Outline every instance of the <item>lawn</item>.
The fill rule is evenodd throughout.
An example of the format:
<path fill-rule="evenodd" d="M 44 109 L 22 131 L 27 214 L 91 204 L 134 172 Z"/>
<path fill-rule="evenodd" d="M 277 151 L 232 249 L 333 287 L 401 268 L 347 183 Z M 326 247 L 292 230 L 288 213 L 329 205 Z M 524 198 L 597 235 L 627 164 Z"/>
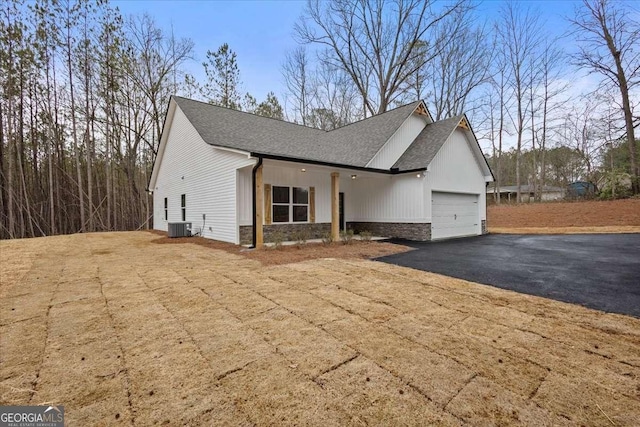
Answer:
<path fill-rule="evenodd" d="M 0 403 L 5 404 L 64 404 L 69 425 L 464 425 L 636 425 L 640 416 L 640 319 L 601 312 L 428 273 L 346 256 L 267 266 L 240 253 L 188 243 L 156 244 L 162 237 L 146 232 L 90 234 L 0 242 Z"/>

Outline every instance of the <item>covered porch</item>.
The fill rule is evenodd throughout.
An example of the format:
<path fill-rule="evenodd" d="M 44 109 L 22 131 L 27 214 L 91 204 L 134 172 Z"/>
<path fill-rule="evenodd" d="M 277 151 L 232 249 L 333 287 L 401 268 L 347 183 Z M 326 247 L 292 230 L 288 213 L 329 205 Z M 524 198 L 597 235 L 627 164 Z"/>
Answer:
<path fill-rule="evenodd" d="M 357 233 L 364 231 L 379 237 L 397 237 L 415 224 L 424 223 L 424 202 L 417 194 L 422 195 L 423 175 L 418 178 L 416 174 L 398 175 L 320 165 L 269 159 L 264 159 L 253 166 L 238 170 L 238 240 L 241 244 L 262 247 L 267 243 L 329 240 L 340 241 L 340 232 L 350 229 Z M 403 215 L 410 216 L 409 221 Z"/>

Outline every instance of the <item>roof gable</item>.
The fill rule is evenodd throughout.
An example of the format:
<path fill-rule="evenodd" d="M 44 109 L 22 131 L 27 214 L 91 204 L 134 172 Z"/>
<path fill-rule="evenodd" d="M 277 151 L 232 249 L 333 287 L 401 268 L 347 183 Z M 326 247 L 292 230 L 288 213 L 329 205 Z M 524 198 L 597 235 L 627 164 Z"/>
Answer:
<path fill-rule="evenodd" d="M 197 130 L 205 142 L 211 145 L 241 150 L 246 152 L 362 167 L 366 166 L 379 150 L 421 103 L 421 100 L 328 132 L 321 130 L 213 105 L 180 97 L 172 97 Z"/>
<path fill-rule="evenodd" d="M 394 169 L 403 170 L 411 170 L 425 168 L 429 165 L 437 153 L 457 126 L 463 117 L 461 115 L 429 124 L 424 128 L 409 147 L 393 166 Z"/>
<path fill-rule="evenodd" d="M 345 162 L 348 164 L 361 167 L 365 167 L 422 102 L 417 100 L 416 102 L 390 110 L 386 112 L 336 129 L 328 132 L 318 141 L 319 145 L 332 149 L 333 163 Z"/>
<path fill-rule="evenodd" d="M 493 175 L 479 145 L 474 133 L 470 126 L 465 114 L 463 114 L 433 123 L 427 125 L 395 164 L 393 168 L 400 171 L 407 170 L 426 169 L 431 163 L 453 132 L 458 128 L 464 132 L 469 140 L 471 149 L 478 165 L 482 171 L 486 180 L 493 181 Z"/>

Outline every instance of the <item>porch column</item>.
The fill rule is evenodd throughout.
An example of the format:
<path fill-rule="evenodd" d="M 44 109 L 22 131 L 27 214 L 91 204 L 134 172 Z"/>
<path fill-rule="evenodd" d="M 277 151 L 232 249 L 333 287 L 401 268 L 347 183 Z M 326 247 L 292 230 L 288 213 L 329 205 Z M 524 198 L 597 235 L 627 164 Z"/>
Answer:
<path fill-rule="evenodd" d="M 338 241 L 340 237 L 339 230 L 340 232 L 339 203 L 339 173 L 334 171 L 331 175 L 331 213 L 332 211 L 331 220 L 331 235 L 334 241 Z"/>
<path fill-rule="evenodd" d="M 263 217 L 264 201 L 263 178 L 263 167 L 262 165 L 258 167 L 255 173 L 255 204 L 256 202 L 255 210 L 255 220 L 256 228 L 255 233 L 256 237 L 255 248 L 263 248 Z"/>

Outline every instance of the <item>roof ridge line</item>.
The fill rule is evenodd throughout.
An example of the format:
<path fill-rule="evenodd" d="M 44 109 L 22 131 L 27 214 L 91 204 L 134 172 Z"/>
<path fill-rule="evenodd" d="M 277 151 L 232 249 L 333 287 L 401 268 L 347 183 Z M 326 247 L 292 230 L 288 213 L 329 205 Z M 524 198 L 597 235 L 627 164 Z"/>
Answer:
<path fill-rule="evenodd" d="M 414 101 L 411 103 L 405 104 L 386 111 L 385 112 L 373 115 L 357 121 L 350 123 L 328 131 L 328 133 L 345 128 L 352 125 L 360 123 L 373 118 L 379 117 L 385 114 L 392 112 L 401 108 L 407 107 L 415 103 L 419 103 L 424 101 L 421 100 L 416 100 L 418 101 Z"/>
<path fill-rule="evenodd" d="M 203 104 L 210 107 L 214 107 L 234 112 L 243 113 L 251 116 L 263 118 L 268 119 L 287 124 L 298 126 L 303 128 L 326 133 L 330 132 L 321 129 L 293 122 L 287 120 L 274 118 L 253 113 L 241 110 L 231 108 L 209 103 L 209 102 L 184 97 L 177 95 L 171 95 L 171 97 L 176 98 L 180 98 L 189 101 L 198 103 Z"/>

